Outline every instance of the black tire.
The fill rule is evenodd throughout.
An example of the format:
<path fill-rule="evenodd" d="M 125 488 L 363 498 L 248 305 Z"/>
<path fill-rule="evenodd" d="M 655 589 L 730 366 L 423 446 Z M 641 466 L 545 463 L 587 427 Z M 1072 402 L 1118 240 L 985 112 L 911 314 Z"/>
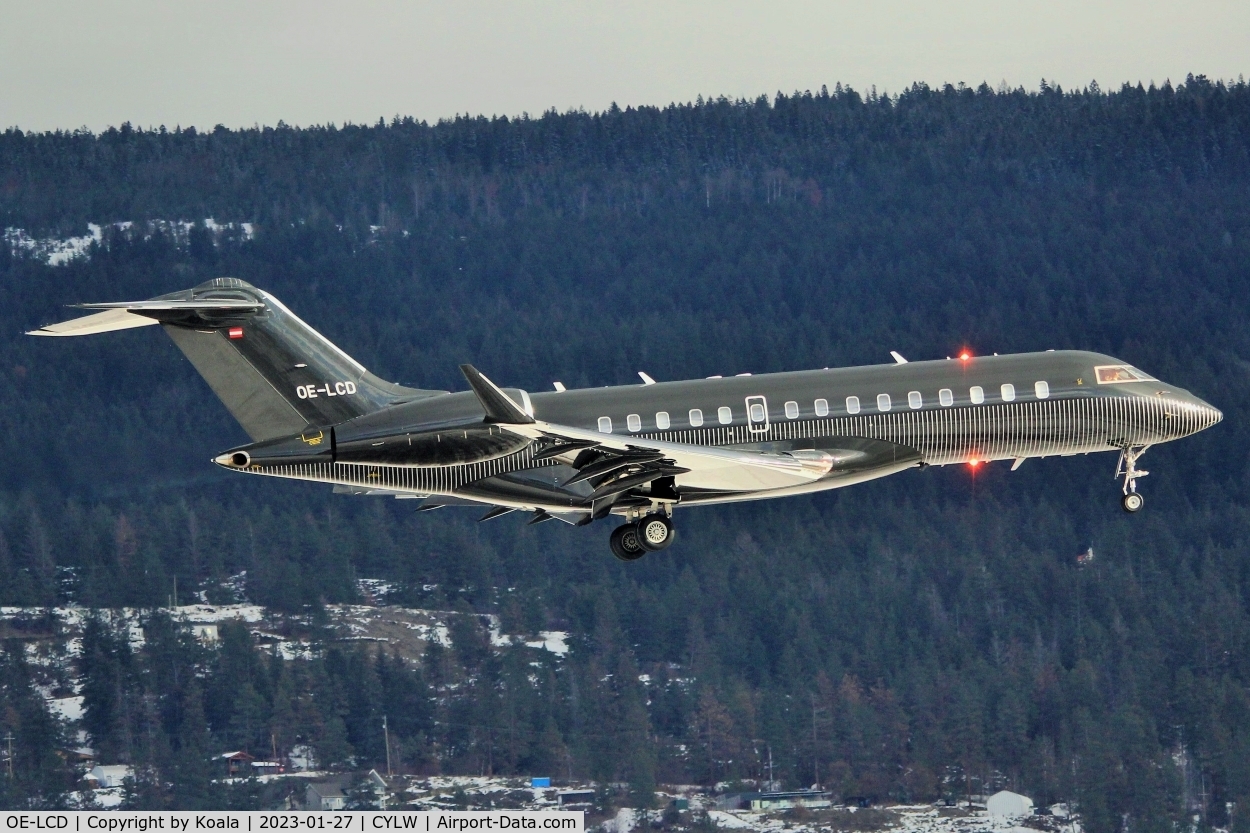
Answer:
<path fill-rule="evenodd" d="M 638 534 L 636 525 L 632 523 L 626 523 L 616 528 L 610 536 L 610 547 L 614 555 L 622 561 L 634 561 L 646 554 L 647 550 L 643 549 L 639 542 Z"/>
<path fill-rule="evenodd" d="M 1140 510 L 1144 504 L 1144 498 L 1139 494 L 1135 492 L 1131 492 L 1124 495 L 1121 502 L 1123 510 L 1131 514 Z"/>
<path fill-rule="evenodd" d="M 666 548 L 672 544 L 675 536 L 675 532 L 672 522 L 663 515 L 648 515 L 637 523 L 637 539 L 640 546 L 649 551 L 658 551 Z"/>

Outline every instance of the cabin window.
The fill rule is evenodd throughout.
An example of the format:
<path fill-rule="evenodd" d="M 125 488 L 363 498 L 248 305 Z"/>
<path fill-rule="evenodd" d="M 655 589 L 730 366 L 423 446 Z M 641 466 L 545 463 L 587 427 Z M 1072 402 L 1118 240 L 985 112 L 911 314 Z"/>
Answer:
<path fill-rule="evenodd" d="M 598 430 L 602 433 L 612 433 L 612 421 L 610 417 L 604 416 L 598 419 Z"/>
<path fill-rule="evenodd" d="M 641 420 L 639 414 L 629 414 L 626 419 L 628 431 L 636 432 L 641 430 Z"/>
<path fill-rule="evenodd" d="M 908 393 L 908 404 L 911 409 L 920 409 L 923 404 L 922 394 L 918 391 L 912 391 Z"/>
<path fill-rule="evenodd" d="M 1016 394 L 1014 385 L 1010 383 L 1001 384 L 1000 390 L 1003 401 L 1008 402 L 1014 401 Z"/>
<path fill-rule="evenodd" d="M 1034 388 L 1035 392 L 1035 396 L 1039 399 L 1044 399 L 1049 398 L 1050 393 L 1049 389 L 1048 382 L 1043 380 L 1035 382 Z"/>
<path fill-rule="evenodd" d="M 763 423 L 766 421 L 766 417 L 764 405 L 760 403 L 751 403 L 749 410 L 749 418 L 751 422 L 758 423 Z"/>
<path fill-rule="evenodd" d="M 655 416 L 657 428 L 661 430 L 667 430 L 670 426 L 670 416 L 668 412 L 664 411 L 659 411 Z"/>
<path fill-rule="evenodd" d="M 692 427 L 700 427 L 703 423 L 703 414 L 701 410 L 696 408 L 689 411 L 689 422 Z"/>
<path fill-rule="evenodd" d="M 983 388 L 980 386 L 972 386 L 969 391 L 970 399 L 973 404 L 982 404 L 985 398 Z"/>
<path fill-rule="evenodd" d="M 949 407 L 953 405 L 953 393 L 951 389 L 944 388 L 939 391 L 939 401 L 941 406 L 945 407 Z"/>
<path fill-rule="evenodd" d="M 726 425 L 731 423 L 732 419 L 732 413 L 730 408 L 726 406 L 723 406 L 718 409 L 717 413 L 720 424 Z"/>
<path fill-rule="evenodd" d="M 860 410 L 860 399 L 856 396 L 849 396 L 846 400 L 846 409 L 849 414 L 857 414 Z"/>
<path fill-rule="evenodd" d="M 815 400 L 814 405 L 815 412 L 818 417 L 824 417 L 828 415 L 829 411 L 828 403 L 826 399 L 821 398 Z"/>
<path fill-rule="evenodd" d="M 877 396 L 877 407 L 879 411 L 884 412 L 890 411 L 892 406 L 890 394 L 882 393 Z"/>
<path fill-rule="evenodd" d="M 784 404 L 785 414 L 788 419 L 798 419 L 800 411 L 798 403 L 795 401 L 789 401 Z"/>

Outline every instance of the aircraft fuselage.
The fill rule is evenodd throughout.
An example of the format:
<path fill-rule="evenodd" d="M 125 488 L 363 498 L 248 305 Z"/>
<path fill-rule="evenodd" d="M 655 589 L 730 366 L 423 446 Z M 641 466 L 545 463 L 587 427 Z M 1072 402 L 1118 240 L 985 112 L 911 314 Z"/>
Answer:
<path fill-rule="evenodd" d="M 655 501 L 690 504 L 755 499 L 841 487 L 916 466 L 1068 455 L 1147 446 L 1188 436 L 1221 420 L 1220 412 L 1183 389 L 1150 378 L 1111 356 L 1078 351 L 1028 353 L 535 393 L 509 389 L 504 391 L 537 420 L 645 447 L 651 441 L 778 454 L 824 452 L 835 464 L 819 478 L 758 489 L 733 476 L 675 476 L 674 495 Z M 562 489 L 575 455 L 535 462 L 530 438 L 484 422 L 484 410 L 473 392 L 462 392 L 401 404 L 334 426 L 334 439 L 318 451 L 297 440 L 298 463 L 251 454 L 247 471 L 328 482 L 360 490 L 457 497 L 493 504 L 568 513 L 583 505 L 588 493 Z M 1108 380 L 1116 374 L 1132 380 Z"/>
<path fill-rule="evenodd" d="M 194 288 L 146 300 L 82 305 L 99 312 L 33 331 L 41 336 L 76 336 L 160 324 L 254 441 L 215 458 L 219 465 L 248 473 L 329 483 L 341 491 L 423 499 L 422 509 L 459 504 L 491 507 L 484 520 L 517 509 L 532 510 L 534 522 L 555 518 L 582 525 L 615 513 L 630 520 L 612 534 L 613 553 L 628 561 L 671 544 L 673 507 L 784 496 L 845 486 L 917 467 L 1119 450 L 1116 477 L 1123 477 L 1123 507 L 1132 513 L 1141 509 L 1136 461 L 1150 446 L 1188 436 L 1221 421 L 1220 411 L 1175 385 L 1162 382 L 1111 356 L 1074 350 L 890 364 L 658 383 L 537 393 L 498 387 L 469 364 L 460 366 L 472 390 L 458 393 L 403 387 L 376 377 L 263 290 L 235 278 L 218 278 Z"/>

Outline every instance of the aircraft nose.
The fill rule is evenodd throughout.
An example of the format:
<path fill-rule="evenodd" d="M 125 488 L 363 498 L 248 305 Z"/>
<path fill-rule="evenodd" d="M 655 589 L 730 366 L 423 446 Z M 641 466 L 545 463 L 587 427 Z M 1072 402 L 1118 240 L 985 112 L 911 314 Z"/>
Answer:
<path fill-rule="evenodd" d="M 1205 416 L 1206 422 L 1203 428 L 1211 427 L 1222 421 L 1223 415 L 1221 411 L 1208 403 L 1198 400 Z"/>
<path fill-rule="evenodd" d="M 1169 411 L 1176 422 L 1175 428 L 1179 436 L 1187 436 L 1209 428 L 1222 421 L 1223 415 L 1221 411 L 1203 400 L 1186 392 L 1179 392 L 1171 398 Z"/>

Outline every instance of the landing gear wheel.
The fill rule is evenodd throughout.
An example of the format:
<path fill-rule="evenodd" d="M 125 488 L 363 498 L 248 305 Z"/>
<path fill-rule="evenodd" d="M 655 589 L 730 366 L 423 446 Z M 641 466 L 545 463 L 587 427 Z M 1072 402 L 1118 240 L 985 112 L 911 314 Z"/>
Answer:
<path fill-rule="evenodd" d="M 658 551 L 666 548 L 673 542 L 675 535 L 675 530 L 671 521 L 663 515 L 656 514 L 645 517 L 637 523 L 638 535 L 638 541 L 641 547 L 649 551 Z"/>
<path fill-rule="evenodd" d="M 1121 502 L 1123 510 L 1129 513 L 1134 513 L 1140 510 L 1144 504 L 1144 499 L 1141 495 L 1134 492 L 1131 492 L 1124 495 Z"/>
<path fill-rule="evenodd" d="M 616 528 L 610 536 L 610 547 L 614 555 L 622 561 L 634 561 L 645 555 L 647 551 L 640 545 L 637 526 L 629 522 Z"/>

